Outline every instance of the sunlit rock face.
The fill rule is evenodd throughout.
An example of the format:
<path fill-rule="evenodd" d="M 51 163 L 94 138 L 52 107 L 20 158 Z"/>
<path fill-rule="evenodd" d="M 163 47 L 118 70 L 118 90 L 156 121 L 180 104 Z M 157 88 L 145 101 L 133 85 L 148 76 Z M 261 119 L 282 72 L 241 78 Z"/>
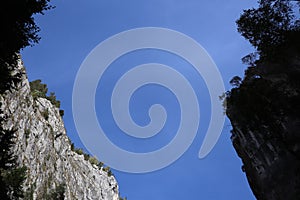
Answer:
<path fill-rule="evenodd" d="M 232 126 L 232 134 L 231 138 L 235 149 L 238 155 L 242 160 L 243 164 L 242 169 L 246 174 L 249 183 L 253 192 L 257 199 L 262 200 L 291 200 L 300 199 L 300 112 L 300 58 L 296 57 L 285 64 L 271 63 L 260 63 L 252 70 L 260 76 L 248 74 L 248 76 L 242 83 L 232 90 L 227 99 L 227 115 L 230 119 Z"/>
<path fill-rule="evenodd" d="M 19 164 L 27 167 L 27 178 L 24 185 L 26 196 L 30 199 L 47 199 L 48 196 L 62 188 L 64 188 L 65 199 L 76 200 L 90 199 L 113 200 L 119 200 L 119 196 L 118 185 L 114 177 L 95 165 L 92 165 L 89 161 L 84 159 L 84 155 L 80 155 L 71 150 L 71 142 L 67 136 L 63 121 L 57 108 L 50 103 L 47 99 L 41 98 L 34 99 L 31 94 L 29 84 L 23 64 L 20 60 L 18 70 L 23 72 L 22 80 L 11 90 L 0 96 L 0 100 L 2 104 L 1 108 L 7 121 L 4 125 L 6 129 L 16 129 L 16 143 L 14 150 L 16 156 Z"/>

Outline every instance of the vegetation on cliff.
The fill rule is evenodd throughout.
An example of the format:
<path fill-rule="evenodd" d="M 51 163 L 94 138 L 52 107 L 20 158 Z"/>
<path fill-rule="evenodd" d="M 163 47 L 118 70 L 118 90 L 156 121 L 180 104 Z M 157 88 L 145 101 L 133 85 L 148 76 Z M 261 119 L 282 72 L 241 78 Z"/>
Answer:
<path fill-rule="evenodd" d="M 54 92 L 50 92 L 49 96 L 48 93 L 48 89 L 47 84 L 43 84 L 41 80 L 39 79 L 31 82 L 30 83 L 31 94 L 33 97 L 35 99 L 39 97 L 48 99 L 55 107 L 60 108 L 60 102 L 60 101 L 56 99 L 56 96 Z M 60 109 L 60 115 L 63 116 L 65 111 Z"/>
<path fill-rule="evenodd" d="M 5 117 L 2 111 L 0 111 L 0 116 L 1 114 L 0 121 L 0 199 L 18 199 L 23 197 L 23 190 L 22 185 L 25 180 L 26 176 L 26 167 L 18 167 L 16 161 L 16 157 L 11 149 L 14 144 L 15 130 L 7 130 L 2 128 L 2 123 L 5 123 Z"/>
<path fill-rule="evenodd" d="M 21 76 L 21 72 L 16 72 L 17 63 L 19 58 L 19 51 L 27 46 L 32 45 L 40 40 L 38 33 L 40 29 L 35 23 L 33 15 L 36 14 L 43 14 L 44 11 L 52 8 L 49 4 L 49 0 L 29 0 L 23 1 L 9 0 L 1 1 L 0 8 L 0 23 L 1 27 L 0 48 L 0 95 L 14 86 L 20 81 Z M 17 166 L 16 158 L 11 149 L 14 144 L 15 134 L 16 130 L 9 130 L 3 129 L 2 125 L 6 122 L 2 110 L 0 110 L 0 188 L 0 199 L 18 199 L 24 197 L 23 192 L 22 185 L 26 177 L 26 168 Z"/>
<path fill-rule="evenodd" d="M 19 73 L 13 74 L 14 70 L 17 64 L 17 60 L 20 58 L 18 54 L 20 50 L 28 46 L 32 46 L 40 40 L 38 33 L 40 29 L 36 24 L 34 20 L 34 14 L 44 14 L 44 11 L 54 8 L 48 4 L 50 0 L 26 0 L 22 1 L 12 0 L 6 0 L 1 2 L 0 7 L 0 23 L 1 27 L 0 48 L 0 94 L 7 90 L 15 83 L 20 80 L 21 74 Z"/>
<path fill-rule="evenodd" d="M 256 48 L 256 52 L 249 54 L 242 59 L 244 63 L 248 65 L 243 79 L 239 77 L 234 77 L 231 81 L 233 88 L 227 94 L 226 102 L 227 106 L 226 113 L 230 120 L 233 128 L 231 137 L 235 148 L 242 160 L 244 165 L 242 168 L 246 173 L 250 185 L 255 195 L 259 199 L 284 199 L 296 199 L 300 199 L 300 185 L 297 180 L 300 180 L 300 138 L 299 131 L 300 119 L 299 117 L 300 109 L 299 105 L 300 99 L 300 20 L 297 19 L 300 3 L 276 0 L 272 1 L 260 0 L 259 7 L 245 10 L 241 16 L 237 21 L 238 31 Z"/>

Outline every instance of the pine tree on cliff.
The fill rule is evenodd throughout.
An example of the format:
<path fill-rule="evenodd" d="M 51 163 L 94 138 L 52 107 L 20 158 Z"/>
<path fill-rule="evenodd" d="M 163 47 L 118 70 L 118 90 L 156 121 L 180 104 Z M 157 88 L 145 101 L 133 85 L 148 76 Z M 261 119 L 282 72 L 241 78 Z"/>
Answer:
<path fill-rule="evenodd" d="M 49 0 L 3 0 L 0 4 L 0 24 L 1 28 L 0 37 L 0 93 L 2 93 L 6 90 L 10 88 L 12 82 L 17 82 L 21 74 L 13 75 L 10 73 L 13 71 L 18 59 L 18 55 L 19 51 L 27 46 L 31 46 L 39 41 L 40 37 L 38 36 L 39 28 L 35 23 L 33 15 L 38 14 L 43 14 L 43 11 L 48 10 L 52 8 L 49 4 Z"/>
<path fill-rule="evenodd" d="M 18 167 L 16 163 L 16 158 L 11 150 L 14 144 L 14 138 L 15 130 L 6 130 L 1 127 L 5 121 L 2 116 L 0 118 L 0 199 L 6 200 L 11 199 L 18 199 L 23 197 L 23 192 L 22 185 L 25 180 L 26 176 L 26 167 Z"/>
<path fill-rule="evenodd" d="M 39 27 L 35 24 L 33 15 L 38 14 L 43 14 L 43 11 L 53 8 L 49 4 L 49 0 L 3 0 L 0 4 L 0 24 L 1 28 L 0 39 L 0 95 L 11 88 L 20 80 L 21 74 L 12 74 L 17 64 L 19 57 L 18 55 L 19 51 L 27 46 L 30 46 L 38 42 L 40 39 L 39 35 L 38 37 Z M 15 130 L 9 130 L 3 129 L 3 124 L 6 123 L 5 119 L 1 110 L 0 115 L 0 200 L 18 199 L 23 197 L 22 185 L 25 179 L 26 168 L 17 166 L 16 158 L 11 150 L 14 144 Z M 0 103 L 0 109 L 1 107 L 1 101 Z"/>

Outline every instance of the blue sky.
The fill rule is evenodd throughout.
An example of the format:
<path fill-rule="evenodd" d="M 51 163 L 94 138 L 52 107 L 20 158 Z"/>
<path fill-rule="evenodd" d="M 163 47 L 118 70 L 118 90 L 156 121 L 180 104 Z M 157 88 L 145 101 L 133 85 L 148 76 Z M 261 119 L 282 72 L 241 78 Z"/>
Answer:
<path fill-rule="evenodd" d="M 139 0 L 123 1 L 81 0 L 53 0 L 52 4 L 57 8 L 46 12 L 44 16 L 37 16 L 36 20 L 41 29 L 40 35 L 42 39 L 38 45 L 22 50 L 22 55 L 30 80 L 41 79 L 47 84 L 50 91 L 54 91 L 61 102 L 65 113 L 64 119 L 68 135 L 77 147 L 84 148 L 76 131 L 72 115 L 72 91 L 77 71 L 85 58 L 92 49 L 102 41 L 113 35 L 126 30 L 142 27 L 162 27 L 172 29 L 183 33 L 191 37 L 203 46 L 214 60 L 222 75 L 226 89 L 230 89 L 228 82 L 234 75 L 242 75 L 245 67 L 241 62 L 241 58 L 253 50 L 248 43 L 237 33 L 235 21 L 243 10 L 256 5 L 256 1 L 250 1 L 230 0 L 226 1 L 208 0 L 192 0 L 186 1 L 160 0 L 143 1 Z M 184 155 L 170 166 L 158 171 L 145 174 L 132 174 L 112 170 L 119 183 L 121 195 L 126 197 L 130 200 L 156 200 L 207 199 L 211 200 L 228 199 L 255 199 L 247 183 L 245 175 L 241 170 L 241 163 L 232 146 L 230 139 L 230 122 L 226 120 L 221 137 L 212 152 L 202 160 L 198 159 L 198 152 L 203 140 L 209 121 L 209 108 L 210 104 L 207 90 L 202 79 L 194 74 L 192 68 L 173 55 L 157 51 L 147 50 L 126 55 L 115 62 L 110 70 L 116 69 L 120 65 L 133 66 L 137 63 L 148 62 L 162 62 L 175 68 L 188 77 L 197 93 L 201 111 L 200 129 L 192 145 Z M 177 126 L 179 111 L 174 109 L 177 105 L 173 95 L 166 90 L 155 86 L 149 86 L 135 93 L 132 99 L 130 108 L 133 119 L 139 124 L 147 124 L 148 120 L 145 114 L 147 107 L 142 104 L 152 96 L 153 100 L 147 101 L 146 105 L 155 102 L 170 102 L 165 105 L 170 117 L 167 122 L 165 130 L 168 132 Z M 172 138 L 172 135 L 162 136 L 143 141 L 130 140 L 122 136 L 113 135 L 107 136 L 121 147 L 132 151 L 141 152 L 159 148 Z M 104 87 L 98 87 L 96 98 L 96 109 L 103 107 L 108 108 L 101 99 L 106 88 L 112 87 L 104 82 Z M 115 127 L 108 127 L 113 121 L 108 115 L 105 126 L 108 130 L 115 131 Z M 156 90 L 165 95 L 150 95 Z M 114 79 L 114 74 L 108 74 L 107 80 Z M 102 113 L 97 113 L 100 119 Z"/>

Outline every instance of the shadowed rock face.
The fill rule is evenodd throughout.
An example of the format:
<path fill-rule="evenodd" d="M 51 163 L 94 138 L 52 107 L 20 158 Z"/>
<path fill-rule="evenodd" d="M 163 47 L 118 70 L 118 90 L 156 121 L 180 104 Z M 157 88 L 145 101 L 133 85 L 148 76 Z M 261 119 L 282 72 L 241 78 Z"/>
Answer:
<path fill-rule="evenodd" d="M 238 155 L 242 160 L 243 164 L 242 169 L 246 174 L 249 183 L 257 199 L 262 200 L 293 200 L 300 199 L 300 108 L 300 60 L 299 56 L 289 56 L 289 60 L 287 61 L 272 63 L 258 63 L 257 66 L 246 71 L 246 76 L 241 84 L 231 90 L 227 98 L 227 115 L 231 122 L 233 128 L 231 137 L 233 145 Z M 253 72 L 254 75 L 249 74 Z"/>
<path fill-rule="evenodd" d="M 118 184 L 113 176 L 109 176 L 108 173 L 91 164 L 88 160 L 85 160 L 83 155 L 79 155 L 71 150 L 70 141 L 66 134 L 64 124 L 57 108 L 50 103 L 47 99 L 41 98 L 33 99 L 30 92 L 30 88 L 26 73 L 21 61 L 19 61 L 18 70 L 23 73 L 21 81 L 17 84 L 15 88 L 0 96 L 2 107 L 7 123 L 4 125 L 6 129 L 16 129 L 16 143 L 14 150 L 20 164 L 28 168 L 28 173 L 24 188 L 27 194 L 35 199 L 45 199 L 46 195 L 52 192 L 61 185 L 64 185 L 65 191 L 65 199 L 75 200 L 76 199 L 80 200 L 85 199 L 119 200 Z"/>

